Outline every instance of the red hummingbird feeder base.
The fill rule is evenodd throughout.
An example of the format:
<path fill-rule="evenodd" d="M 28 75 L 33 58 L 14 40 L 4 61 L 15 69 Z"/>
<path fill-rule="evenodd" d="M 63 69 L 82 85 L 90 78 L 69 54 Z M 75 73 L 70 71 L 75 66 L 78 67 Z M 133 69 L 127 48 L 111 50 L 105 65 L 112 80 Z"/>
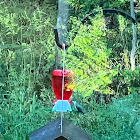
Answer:
<path fill-rule="evenodd" d="M 54 104 L 53 111 L 64 112 L 68 111 L 72 111 L 71 107 L 70 106 L 70 98 L 72 94 L 74 87 L 74 73 L 72 71 L 68 70 L 64 70 L 64 74 L 63 73 L 63 70 L 54 70 L 52 76 L 52 83 L 53 91 L 56 97 L 55 106 Z M 63 75 L 64 75 L 64 81 L 63 98 L 62 97 L 62 85 Z"/>

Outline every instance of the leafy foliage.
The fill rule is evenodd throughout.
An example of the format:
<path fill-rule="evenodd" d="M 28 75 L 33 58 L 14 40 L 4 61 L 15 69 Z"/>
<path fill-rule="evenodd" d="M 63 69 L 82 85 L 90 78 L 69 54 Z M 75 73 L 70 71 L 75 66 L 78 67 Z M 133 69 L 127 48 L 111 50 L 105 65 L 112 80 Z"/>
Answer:
<path fill-rule="evenodd" d="M 40 7 L 36 0 L 33 2 L 25 1 L 21 3 L 17 1 L 3 1 L 0 4 L 1 13 L 0 11 L 1 29 L 1 33 L 0 41 L 1 39 L 0 54 L 1 61 L 0 64 L 0 92 L 1 90 L 0 99 L 1 97 L 0 104 L 0 114 L 1 119 L 0 126 L 1 133 L 2 135 L 0 139 L 27 139 L 30 132 L 39 127 L 46 122 L 46 116 L 50 118 L 51 113 L 46 112 L 44 106 L 44 102 L 41 102 L 38 98 L 44 100 L 52 95 L 51 87 L 51 72 L 53 68 L 54 64 L 54 41 L 53 32 L 52 28 L 55 20 L 52 17 L 56 14 L 54 10 L 51 10 L 52 7 L 47 6 Z M 51 101 L 50 99 L 49 103 L 50 105 Z M 44 114 L 42 117 L 42 112 Z M 35 125 L 38 123 L 40 125 Z M 42 119 L 42 122 L 39 120 Z M 44 92 L 42 96 L 43 90 Z"/>
<path fill-rule="evenodd" d="M 70 119 L 91 134 L 93 139 L 99 140 L 102 139 L 100 140 L 106 139 L 104 140 L 112 139 L 116 140 L 127 139 L 132 139 L 137 140 L 140 138 L 139 131 L 139 118 L 140 120 L 139 111 L 140 113 L 139 106 L 139 102 L 140 96 L 139 94 L 135 92 L 136 93 L 126 96 L 121 97 L 123 98 L 114 99 L 112 103 L 104 105 L 105 104 L 97 104 L 93 98 L 91 96 L 91 100 L 92 101 L 88 102 L 84 99 L 81 103 L 85 104 L 85 108 L 87 112 L 86 116 L 81 115 L 77 116 L 75 113 Z M 76 97 L 77 100 L 81 98 L 81 94 L 78 94 L 77 99 Z"/>
<path fill-rule="evenodd" d="M 79 92 L 83 92 L 85 97 L 86 96 L 92 93 L 93 89 L 94 90 L 106 93 L 113 93 L 109 87 L 108 86 L 111 82 L 112 77 L 114 77 L 117 73 L 118 72 L 114 69 L 111 70 L 109 64 L 108 59 L 111 52 L 111 49 L 107 49 L 106 44 L 107 43 L 105 35 L 106 35 L 103 20 L 104 19 L 100 20 L 102 16 L 98 15 L 95 19 L 96 20 L 92 20 L 92 25 L 81 25 L 77 35 L 72 43 L 71 47 L 69 48 L 68 53 L 66 57 L 66 61 L 67 67 L 72 69 L 74 70 L 78 80 L 76 82 L 76 86 L 79 91 Z M 98 23 L 98 24 L 95 23 L 99 22 Z"/>

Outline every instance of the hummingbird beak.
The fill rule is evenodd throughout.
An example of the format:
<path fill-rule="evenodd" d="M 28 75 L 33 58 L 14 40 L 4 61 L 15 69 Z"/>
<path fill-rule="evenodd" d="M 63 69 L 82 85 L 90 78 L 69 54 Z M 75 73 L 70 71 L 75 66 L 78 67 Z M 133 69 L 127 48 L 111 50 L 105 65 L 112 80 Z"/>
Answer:
<path fill-rule="evenodd" d="M 72 100 L 72 102 L 74 105 L 75 109 L 77 109 L 76 106 L 77 101 L 76 103 L 76 101 Z"/>

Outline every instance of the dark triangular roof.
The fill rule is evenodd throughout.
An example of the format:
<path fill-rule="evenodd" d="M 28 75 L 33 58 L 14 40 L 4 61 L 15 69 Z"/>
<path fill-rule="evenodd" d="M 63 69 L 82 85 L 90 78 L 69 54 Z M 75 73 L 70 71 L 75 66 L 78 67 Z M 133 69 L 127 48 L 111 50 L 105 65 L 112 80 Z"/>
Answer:
<path fill-rule="evenodd" d="M 58 118 L 58 119 L 52 122 L 51 122 L 44 126 L 32 132 L 31 132 L 30 136 L 30 140 L 56 140 L 54 139 L 59 140 L 59 139 L 66 140 L 91 140 L 91 138 L 85 131 L 78 127 L 74 125 L 68 121 L 64 119 L 63 120 L 63 131 L 61 135 L 61 118 Z"/>
<path fill-rule="evenodd" d="M 54 140 L 68 140 L 62 136 L 59 137 Z"/>

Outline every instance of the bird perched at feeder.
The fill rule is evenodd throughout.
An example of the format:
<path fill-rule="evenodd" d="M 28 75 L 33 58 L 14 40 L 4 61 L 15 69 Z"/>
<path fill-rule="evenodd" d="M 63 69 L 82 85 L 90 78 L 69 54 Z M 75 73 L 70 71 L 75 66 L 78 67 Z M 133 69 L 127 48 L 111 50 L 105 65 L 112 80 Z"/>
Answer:
<path fill-rule="evenodd" d="M 84 108 L 78 103 L 76 102 L 78 101 L 72 100 L 72 102 L 74 105 L 75 109 L 79 110 L 77 111 L 83 114 L 85 114 L 86 113 Z"/>

